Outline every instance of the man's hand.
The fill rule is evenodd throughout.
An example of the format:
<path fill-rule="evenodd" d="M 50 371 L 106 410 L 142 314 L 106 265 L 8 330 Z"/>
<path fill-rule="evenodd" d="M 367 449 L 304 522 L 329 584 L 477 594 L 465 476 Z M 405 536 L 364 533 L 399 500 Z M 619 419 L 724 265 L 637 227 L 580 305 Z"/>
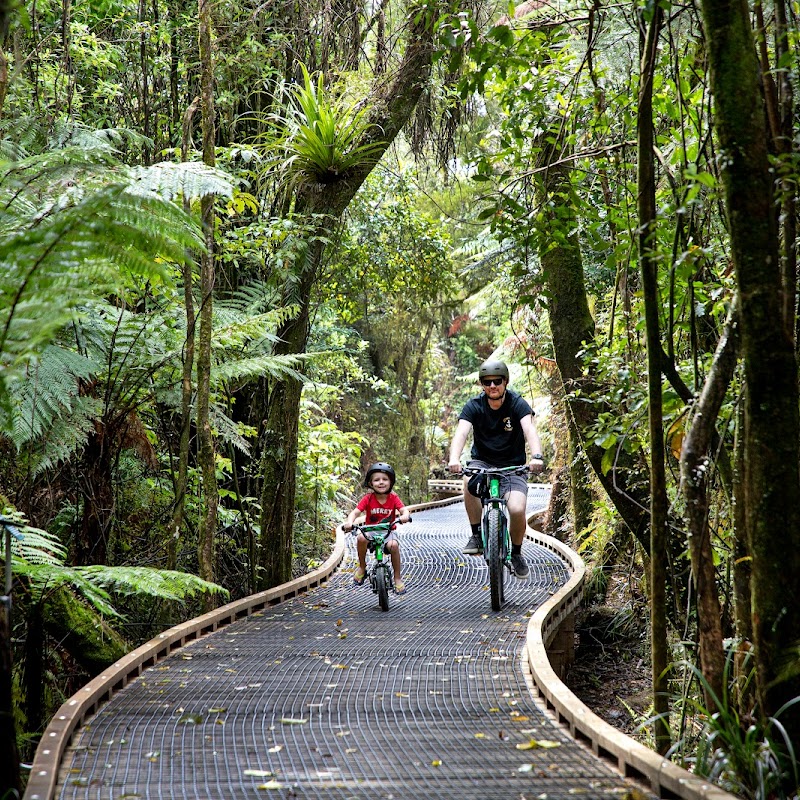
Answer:
<path fill-rule="evenodd" d="M 542 457 L 539 455 L 532 457 L 532 458 L 529 464 L 529 469 L 531 473 L 536 474 L 543 472 L 544 468 L 544 463 Z"/>
<path fill-rule="evenodd" d="M 453 462 L 448 465 L 450 473 L 455 474 L 459 474 L 463 471 L 460 462 Z"/>

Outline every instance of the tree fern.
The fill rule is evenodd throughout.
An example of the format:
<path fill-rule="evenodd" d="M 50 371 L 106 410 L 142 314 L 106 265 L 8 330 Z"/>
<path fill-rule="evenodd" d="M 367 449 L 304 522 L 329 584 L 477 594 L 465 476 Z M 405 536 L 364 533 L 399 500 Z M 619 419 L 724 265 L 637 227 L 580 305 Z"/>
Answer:
<path fill-rule="evenodd" d="M 308 353 L 299 355 L 259 355 L 227 360 L 223 363 L 216 365 L 212 371 L 214 382 L 241 382 L 255 377 L 268 376 L 276 379 L 289 377 L 298 380 L 305 380 L 298 369 L 304 361 L 311 357 Z"/>
<path fill-rule="evenodd" d="M 66 415 L 72 416 L 81 400 L 78 381 L 88 379 L 96 373 L 99 367 L 98 363 L 86 355 L 57 345 L 50 345 L 44 349 L 40 355 L 29 363 L 24 376 L 13 394 L 13 426 L 9 436 L 18 449 L 24 444 L 42 435 L 53 425 L 55 420 Z M 98 412 L 95 407 L 83 413 L 79 412 L 79 416 L 89 416 Z"/>
<path fill-rule="evenodd" d="M 9 383 L 10 422 L 6 427 L 17 449 L 25 449 L 33 475 L 64 462 L 80 451 L 98 423 L 108 432 L 111 426 L 120 427 L 130 415 L 153 403 L 178 409 L 180 401 L 179 381 L 185 326 L 181 309 L 172 305 L 170 290 L 164 290 L 165 305 L 147 313 L 136 313 L 104 301 L 95 301 L 76 308 L 73 324 L 61 330 L 56 343 L 45 348 L 26 370 L 23 376 Z M 240 290 L 217 306 L 214 322 L 212 384 L 218 395 L 255 378 L 291 376 L 299 379 L 303 356 L 275 356 L 270 354 L 276 327 L 296 313 L 293 308 L 265 310 L 268 300 L 261 285 Z M 214 404 L 214 426 L 221 438 L 246 451 L 248 446 L 236 423 L 227 418 L 220 401 Z"/>
<path fill-rule="evenodd" d="M 0 406 L 8 412 L 7 381 L 22 375 L 25 365 L 88 300 L 121 291 L 125 281 L 135 276 L 148 281 L 170 281 L 169 262 L 184 262 L 188 250 L 203 248 L 198 225 L 174 200 L 182 197 L 190 201 L 211 193 L 231 194 L 230 182 L 220 171 L 196 164 L 161 164 L 150 167 L 127 168 L 114 161 L 113 136 L 74 130 L 61 147 L 13 161 L 0 162 L 0 282 Z M 7 413 L 0 416 L 0 429 L 7 428 Z"/>
<path fill-rule="evenodd" d="M 69 567 L 65 565 L 66 552 L 56 536 L 43 530 L 27 526 L 19 513 L 6 507 L 3 515 L 5 519 L 11 520 L 18 524 L 20 538 L 12 537 L 12 570 L 17 577 L 25 577 L 28 588 L 35 596 L 62 586 L 69 586 L 77 595 L 76 602 L 84 601 L 105 617 L 120 617 L 113 604 L 112 595 L 125 596 L 139 594 L 170 601 L 182 601 L 200 594 L 229 595 L 224 588 L 187 573 L 143 567 L 110 567 L 94 565 L 82 567 Z M 0 563 L 4 563 L 5 551 L 0 556 Z"/>
<path fill-rule="evenodd" d="M 109 567 L 97 565 L 91 565 L 74 569 L 93 585 L 120 595 L 139 595 L 144 594 L 155 598 L 178 601 L 183 601 L 193 596 L 204 593 L 228 595 L 227 591 L 216 584 L 210 583 L 192 574 L 171 570 L 164 570 L 141 567 Z"/>

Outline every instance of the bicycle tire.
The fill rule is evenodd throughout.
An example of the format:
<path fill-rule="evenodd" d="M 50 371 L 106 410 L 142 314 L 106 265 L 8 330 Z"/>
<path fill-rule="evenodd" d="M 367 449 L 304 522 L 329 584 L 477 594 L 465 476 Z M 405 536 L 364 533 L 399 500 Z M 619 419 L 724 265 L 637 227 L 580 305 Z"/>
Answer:
<path fill-rule="evenodd" d="M 389 602 L 387 578 L 387 571 L 385 567 L 379 567 L 376 571 L 375 580 L 376 578 L 376 586 L 380 608 L 384 612 L 389 610 Z"/>
<path fill-rule="evenodd" d="M 486 559 L 488 563 L 491 600 L 491 607 L 493 611 L 501 610 L 504 598 L 504 569 L 501 538 L 504 534 L 501 521 L 503 516 L 499 508 L 493 507 L 486 512 Z"/>
<path fill-rule="evenodd" d="M 500 561 L 503 578 L 501 581 L 501 603 L 505 604 L 505 576 L 511 571 L 510 562 L 510 549 L 511 545 L 508 527 L 508 519 L 505 513 L 501 513 L 499 541 L 500 543 L 499 551 Z"/>

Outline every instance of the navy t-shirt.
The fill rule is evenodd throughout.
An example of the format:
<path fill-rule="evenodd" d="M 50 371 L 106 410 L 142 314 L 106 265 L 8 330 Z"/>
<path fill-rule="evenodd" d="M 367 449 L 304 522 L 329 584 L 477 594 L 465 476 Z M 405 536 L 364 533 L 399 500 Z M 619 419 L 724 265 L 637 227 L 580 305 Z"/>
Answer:
<path fill-rule="evenodd" d="M 473 425 L 473 444 L 471 450 L 471 458 L 484 461 L 493 466 L 501 467 L 522 465 L 526 463 L 525 437 L 519 421 L 526 416 L 534 414 L 527 401 L 514 391 L 506 390 L 503 404 L 498 410 L 494 410 L 489 406 L 488 397 L 484 394 L 468 400 L 458 417 L 469 422 Z"/>

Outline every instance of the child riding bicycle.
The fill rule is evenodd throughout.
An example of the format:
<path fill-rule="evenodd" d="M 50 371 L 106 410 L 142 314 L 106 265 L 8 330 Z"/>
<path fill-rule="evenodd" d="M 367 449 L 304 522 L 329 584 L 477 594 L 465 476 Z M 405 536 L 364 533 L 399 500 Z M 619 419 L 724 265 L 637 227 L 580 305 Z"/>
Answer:
<path fill-rule="evenodd" d="M 400 498 L 393 490 L 396 478 L 395 470 L 386 462 L 377 462 L 368 469 L 364 481 L 364 486 L 372 490 L 364 495 L 342 525 L 344 531 L 348 533 L 359 515 L 363 515 L 366 526 L 396 521 L 403 523 L 410 522 L 410 514 Z M 404 594 L 407 590 L 401 578 L 401 558 L 400 545 L 393 529 L 385 540 L 384 551 L 390 554 L 394 575 L 394 586 L 396 594 Z M 366 557 L 369 541 L 369 533 L 362 533 L 357 536 L 357 549 L 359 564 L 354 574 L 354 582 L 358 587 L 364 583 L 366 576 Z"/>

